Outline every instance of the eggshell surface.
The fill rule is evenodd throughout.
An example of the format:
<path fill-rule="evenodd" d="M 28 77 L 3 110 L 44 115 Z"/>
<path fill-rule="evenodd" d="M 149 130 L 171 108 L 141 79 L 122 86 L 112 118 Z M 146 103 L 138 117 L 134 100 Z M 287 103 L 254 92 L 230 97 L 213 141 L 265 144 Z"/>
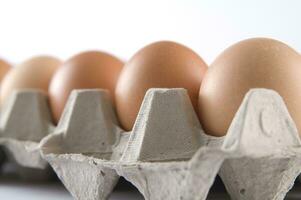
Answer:
<path fill-rule="evenodd" d="M 118 81 L 115 92 L 117 113 L 122 127 L 126 130 L 131 130 L 134 124 L 146 91 L 151 88 L 183 88 L 187 89 L 189 96 L 194 107 L 197 108 L 198 91 L 204 74 L 207 69 L 206 63 L 194 52 L 190 49 L 178 43 L 166 41 L 161 41 L 149 45 L 137 52 L 125 66 Z"/>
<path fill-rule="evenodd" d="M 122 61 L 115 57 L 106 53 L 97 51 L 87 51 L 74 56 L 65 62 L 61 67 L 55 74 L 53 78 L 49 87 L 50 101 L 51 108 L 55 122 L 58 122 L 65 106 L 67 100 L 72 90 L 77 89 L 106 89 L 111 93 L 109 94 L 114 94 L 116 83 L 124 63 Z M 113 102 L 114 100 L 113 95 L 111 95 Z"/>
<path fill-rule="evenodd" d="M 301 56 L 295 50 L 283 43 L 272 39 L 262 38 L 255 38 L 242 41 L 226 49 L 212 64 L 206 74 L 199 92 L 199 116 L 202 126 L 207 134 L 215 136 L 222 136 L 226 134 L 234 116 L 238 109 L 246 93 L 253 88 L 265 88 L 274 90 L 280 94 L 284 100 L 291 116 L 295 122 L 300 133 L 301 129 L 301 81 L 300 77 L 301 73 Z"/>
<path fill-rule="evenodd" d="M 11 68 L 11 65 L 5 61 L 1 59 L 0 60 L 0 82 L 2 81 L 4 77 L 8 72 Z"/>
<path fill-rule="evenodd" d="M 1 86 L 0 96 L 1 106 L 3 104 L 12 93 L 12 92 L 16 90 L 29 89 L 38 89 L 47 93 L 49 84 L 52 76 L 62 62 L 58 59 L 53 57 L 47 56 L 38 56 L 27 60 L 24 62 L 18 65 L 9 71 L 2 81 Z"/>

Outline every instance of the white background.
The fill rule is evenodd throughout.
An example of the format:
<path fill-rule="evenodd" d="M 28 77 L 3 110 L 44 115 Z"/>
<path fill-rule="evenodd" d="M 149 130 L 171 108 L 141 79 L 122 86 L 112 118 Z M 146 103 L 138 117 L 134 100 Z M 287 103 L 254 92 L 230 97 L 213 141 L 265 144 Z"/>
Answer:
<path fill-rule="evenodd" d="M 8 0 L 4 1 L 0 0 L 0 56 L 13 63 L 18 63 L 31 56 L 41 54 L 51 54 L 66 59 L 74 54 L 87 49 L 97 49 L 107 51 L 125 60 L 129 59 L 137 50 L 149 43 L 159 40 L 173 40 L 184 44 L 192 48 L 204 58 L 209 65 L 223 49 L 240 40 L 251 37 L 271 37 L 284 41 L 301 52 L 301 1 L 295 0 L 254 0 L 250 1 L 230 0 L 199 0 L 165 1 L 153 0 L 149 1 L 133 0 L 112 0 L 108 1 L 94 0 L 25 0 Z"/>

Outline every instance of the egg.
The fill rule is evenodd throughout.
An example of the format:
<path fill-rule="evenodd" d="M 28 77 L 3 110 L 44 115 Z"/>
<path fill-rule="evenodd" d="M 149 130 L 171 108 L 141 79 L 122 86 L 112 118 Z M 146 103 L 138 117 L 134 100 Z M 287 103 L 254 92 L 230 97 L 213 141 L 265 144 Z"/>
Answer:
<path fill-rule="evenodd" d="M 96 88 L 108 90 L 112 100 L 114 103 L 114 92 L 117 80 L 119 76 L 121 70 L 124 64 L 121 60 L 109 54 L 103 52 L 95 51 L 87 51 L 74 56 L 65 62 L 63 64 L 61 68 L 57 71 L 52 79 L 49 87 L 50 101 L 50 105 L 53 115 L 54 121 L 57 123 L 59 120 L 65 106 L 67 100 L 72 90 L 77 89 L 96 89 Z"/>
<path fill-rule="evenodd" d="M 274 90 L 282 96 L 291 115 L 294 120 L 300 133 L 301 130 L 301 56 L 293 49 L 284 43 L 272 39 L 262 38 L 255 38 L 242 41 L 226 49 L 210 66 L 200 88 L 198 105 L 199 109 L 199 118 L 204 129 L 207 134 L 215 136 L 222 136 L 226 134 L 234 116 L 238 109 L 244 97 L 249 90 L 253 88 L 265 88 Z"/>
<path fill-rule="evenodd" d="M 198 91 L 203 78 L 203 76 L 207 69 L 207 65 L 200 56 L 190 49 L 178 43 L 167 41 L 161 41 L 149 45 L 137 52 L 126 64 L 120 76 L 115 90 L 116 106 L 117 113 L 121 124 L 124 129 L 128 131 L 132 129 L 144 97 L 148 89 L 153 88 L 183 88 L 187 89 L 189 95 L 193 106 L 197 108 Z"/>
<path fill-rule="evenodd" d="M 9 71 L 2 81 L 1 85 L 0 98 L 1 106 L 3 104 L 12 93 L 12 92 L 16 90 L 29 89 L 37 89 L 43 91 L 47 94 L 49 84 L 52 76 L 62 62 L 58 59 L 50 56 L 36 56 L 18 65 Z"/>
<path fill-rule="evenodd" d="M 5 61 L 1 59 L 0 60 L 0 83 L 4 77 L 8 72 L 11 68 L 11 65 Z"/>

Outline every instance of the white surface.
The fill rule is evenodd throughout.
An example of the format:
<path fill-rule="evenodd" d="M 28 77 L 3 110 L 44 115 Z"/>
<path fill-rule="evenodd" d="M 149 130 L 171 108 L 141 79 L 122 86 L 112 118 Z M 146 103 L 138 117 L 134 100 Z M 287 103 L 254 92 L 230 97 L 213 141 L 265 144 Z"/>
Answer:
<path fill-rule="evenodd" d="M 26 199 L 35 200 L 54 200 L 52 199 L 61 200 L 72 200 L 72 197 L 61 186 L 57 184 L 38 184 L 20 183 L 16 181 L 17 182 L 1 182 L 0 185 L 0 199 L 7 199 L 22 200 Z"/>
<path fill-rule="evenodd" d="M 32 0 L 21 1 L 15 0 L 6 1 L 0 0 L 0 23 L 1 27 L 0 44 L 0 55 L 12 62 L 20 62 L 33 55 L 44 53 L 56 55 L 64 59 L 80 51 L 88 49 L 98 49 L 107 51 L 126 59 L 130 58 L 136 51 L 151 42 L 164 39 L 174 40 L 187 45 L 196 51 L 209 63 L 224 49 L 235 42 L 250 37 L 272 37 L 284 41 L 301 52 L 301 29 L 299 25 L 301 16 L 301 1 L 295 0 L 286 1 L 274 0 L 252 0 L 247 1 L 233 0 L 226 1 L 212 0 L 161 1 L 157 0 L 148 1 L 134 0 L 121 1 L 115 0 L 108 1 L 100 0 L 82 0 L 72 1 L 50 0 L 46 1 Z"/>
<path fill-rule="evenodd" d="M 0 180 L 0 199 L 25 200 L 23 199 L 34 200 L 71 200 L 73 199 L 69 193 L 65 189 L 61 184 L 57 183 L 33 183 L 21 182 L 17 180 Z M 138 200 L 143 199 L 142 197 L 133 192 L 120 191 L 116 191 L 111 196 L 110 200 Z"/>

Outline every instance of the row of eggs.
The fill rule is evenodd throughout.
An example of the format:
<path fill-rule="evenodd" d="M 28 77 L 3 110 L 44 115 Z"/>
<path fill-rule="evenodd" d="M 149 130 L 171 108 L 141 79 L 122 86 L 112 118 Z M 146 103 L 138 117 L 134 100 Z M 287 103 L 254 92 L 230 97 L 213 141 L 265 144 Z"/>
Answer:
<path fill-rule="evenodd" d="M 112 55 L 98 51 L 89 51 L 80 53 L 63 62 L 56 58 L 48 56 L 40 56 L 34 57 L 12 68 L 7 62 L 0 60 L 0 78 L 1 82 L 0 99 L 1 107 L 13 90 L 28 89 L 39 89 L 48 93 L 50 106 L 55 124 L 59 121 L 68 97 L 73 89 L 84 89 L 99 88 L 108 90 L 120 121 L 122 127 L 127 131 L 131 130 L 134 124 L 146 91 L 150 88 L 183 88 L 187 89 L 192 104 L 206 133 L 215 136 L 221 136 L 225 135 L 230 124 L 247 91 L 252 88 L 266 88 L 275 90 L 282 96 L 299 131 L 301 131 L 301 55 L 289 46 L 279 41 L 265 38 L 253 38 L 236 43 L 223 51 L 209 67 L 199 55 L 186 46 L 170 41 L 162 41 L 150 44 L 141 49 L 126 63 Z"/>

